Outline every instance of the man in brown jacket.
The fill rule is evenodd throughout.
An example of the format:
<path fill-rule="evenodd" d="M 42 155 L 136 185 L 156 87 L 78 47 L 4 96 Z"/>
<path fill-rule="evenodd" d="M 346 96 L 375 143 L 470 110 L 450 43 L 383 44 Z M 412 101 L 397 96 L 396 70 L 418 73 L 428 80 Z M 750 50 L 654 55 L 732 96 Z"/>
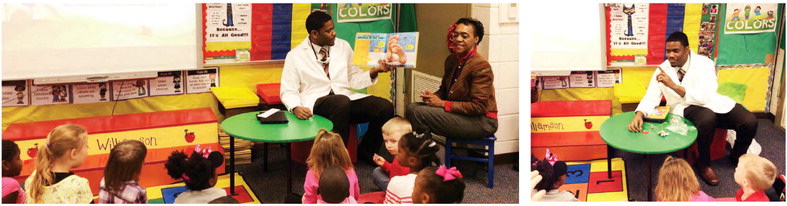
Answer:
<path fill-rule="evenodd" d="M 484 30 L 483 24 L 478 20 L 470 18 L 461 18 L 449 28 L 448 41 L 448 47 L 452 54 L 445 59 L 445 70 L 441 85 L 438 91 L 433 93 L 427 90 L 419 94 L 424 103 L 413 103 L 408 108 L 406 116 L 414 128 L 425 126 L 435 133 L 449 138 L 468 139 L 476 139 L 492 135 L 497 131 L 497 112 L 493 82 L 494 76 L 490 65 L 484 56 L 477 54 L 477 46 L 483 38 Z"/>

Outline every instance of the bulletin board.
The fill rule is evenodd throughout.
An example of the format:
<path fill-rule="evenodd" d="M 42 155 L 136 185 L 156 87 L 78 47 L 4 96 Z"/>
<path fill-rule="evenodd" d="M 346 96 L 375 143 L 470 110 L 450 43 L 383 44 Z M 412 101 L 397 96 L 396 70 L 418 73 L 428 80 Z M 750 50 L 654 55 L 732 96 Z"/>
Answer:
<path fill-rule="evenodd" d="M 705 3 L 669 3 L 635 4 L 605 4 L 607 35 L 608 40 L 607 48 L 608 66 L 623 67 L 623 75 L 627 83 L 615 85 L 615 96 L 621 98 L 621 102 L 635 103 L 640 100 L 647 85 L 634 82 L 649 82 L 656 65 L 663 63 L 666 59 L 664 44 L 667 37 L 673 32 L 682 31 L 688 35 L 690 49 L 695 53 L 706 56 L 715 61 L 719 86 L 717 92 L 731 98 L 751 111 L 763 112 L 768 111 L 771 97 L 770 90 L 773 84 L 773 66 L 775 62 L 778 37 L 774 31 L 779 31 L 783 25 L 784 4 L 743 3 L 739 4 Z M 759 25 L 770 25 L 774 27 L 754 29 L 743 31 L 739 28 L 726 28 L 736 24 L 754 27 L 755 23 Z M 740 14 L 732 14 L 737 9 Z"/>
<path fill-rule="evenodd" d="M 312 4 L 303 3 L 207 3 L 202 5 L 203 43 L 203 62 L 209 64 L 232 63 L 254 61 L 283 60 L 290 49 L 301 43 L 308 35 L 305 28 L 305 21 L 312 10 Z"/>
<path fill-rule="evenodd" d="M 694 51 L 698 50 L 703 13 L 708 14 L 709 10 L 703 11 L 703 3 L 672 3 L 668 4 L 662 3 L 655 3 L 649 4 L 645 3 L 633 4 L 627 3 L 625 4 L 610 4 L 605 7 L 606 13 L 606 25 L 608 42 L 606 46 L 607 64 L 615 66 L 654 65 L 660 64 L 666 59 L 664 48 L 665 41 L 669 34 L 678 31 L 682 31 L 688 35 L 690 48 Z"/>

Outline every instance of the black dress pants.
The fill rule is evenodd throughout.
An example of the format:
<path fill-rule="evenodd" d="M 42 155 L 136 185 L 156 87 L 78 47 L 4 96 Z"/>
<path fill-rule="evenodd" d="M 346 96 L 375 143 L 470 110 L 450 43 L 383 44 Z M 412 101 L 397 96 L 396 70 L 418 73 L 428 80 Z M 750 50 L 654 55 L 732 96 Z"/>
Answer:
<path fill-rule="evenodd" d="M 393 105 L 390 101 L 376 96 L 370 96 L 355 100 L 350 100 L 350 98 L 344 95 L 339 95 L 331 94 L 317 99 L 314 108 L 314 114 L 320 115 L 330 120 L 333 124 L 333 132 L 340 134 L 346 146 L 349 134 L 349 125 L 360 123 L 369 122 L 368 130 L 358 145 L 358 158 L 362 160 L 367 160 L 371 161 L 373 154 L 379 150 L 383 143 L 381 128 L 384 123 L 394 117 Z"/>
<path fill-rule="evenodd" d="M 746 153 L 756 134 L 758 125 L 757 120 L 754 115 L 740 104 L 736 104 L 732 110 L 725 114 L 718 114 L 707 108 L 699 106 L 692 105 L 684 109 L 684 116 L 697 126 L 698 133 L 698 138 L 697 136 L 699 157 L 697 163 L 701 165 L 710 166 L 710 148 L 715 129 L 720 128 L 731 129 L 735 130 L 737 135 L 731 155 L 731 157 L 736 159 L 741 155 Z"/>

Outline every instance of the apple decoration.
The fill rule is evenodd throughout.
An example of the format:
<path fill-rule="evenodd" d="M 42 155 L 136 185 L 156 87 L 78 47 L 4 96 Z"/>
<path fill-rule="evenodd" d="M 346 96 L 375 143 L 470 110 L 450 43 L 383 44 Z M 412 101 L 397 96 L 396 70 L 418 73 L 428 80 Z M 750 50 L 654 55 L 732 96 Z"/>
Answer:
<path fill-rule="evenodd" d="M 185 140 L 189 143 L 193 142 L 195 138 L 195 136 L 194 132 L 188 132 L 188 129 L 183 130 L 185 131 L 185 137 L 184 135 Z"/>
<path fill-rule="evenodd" d="M 591 129 L 593 126 L 592 122 L 588 121 L 586 120 L 588 119 L 584 119 L 585 124 L 584 124 L 587 129 Z"/>
<path fill-rule="evenodd" d="M 28 148 L 27 153 L 30 158 L 35 158 L 37 154 L 38 147 L 38 143 L 35 143 L 34 146 L 36 147 L 32 148 Z"/>

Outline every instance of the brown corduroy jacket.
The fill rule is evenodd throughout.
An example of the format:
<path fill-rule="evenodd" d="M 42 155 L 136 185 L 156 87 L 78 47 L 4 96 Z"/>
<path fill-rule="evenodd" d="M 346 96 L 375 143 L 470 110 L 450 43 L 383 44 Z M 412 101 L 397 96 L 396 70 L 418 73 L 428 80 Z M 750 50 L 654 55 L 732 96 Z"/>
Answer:
<path fill-rule="evenodd" d="M 445 70 L 439 90 L 435 94 L 446 102 L 444 107 L 445 111 L 460 114 L 471 116 L 480 116 L 484 115 L 497 120 L 497 112 L 494 87 L 493 83 L 494 77 L 492 69 L 486 58 L 479 54 L 476 54 L 467 61 L 461 70 L 456 82 L 452 85 L 450 85 L 455 72 L 458 70 L 459 61 L 456 55 L 451 55 L 446 58 L 445 63 Z"/>

